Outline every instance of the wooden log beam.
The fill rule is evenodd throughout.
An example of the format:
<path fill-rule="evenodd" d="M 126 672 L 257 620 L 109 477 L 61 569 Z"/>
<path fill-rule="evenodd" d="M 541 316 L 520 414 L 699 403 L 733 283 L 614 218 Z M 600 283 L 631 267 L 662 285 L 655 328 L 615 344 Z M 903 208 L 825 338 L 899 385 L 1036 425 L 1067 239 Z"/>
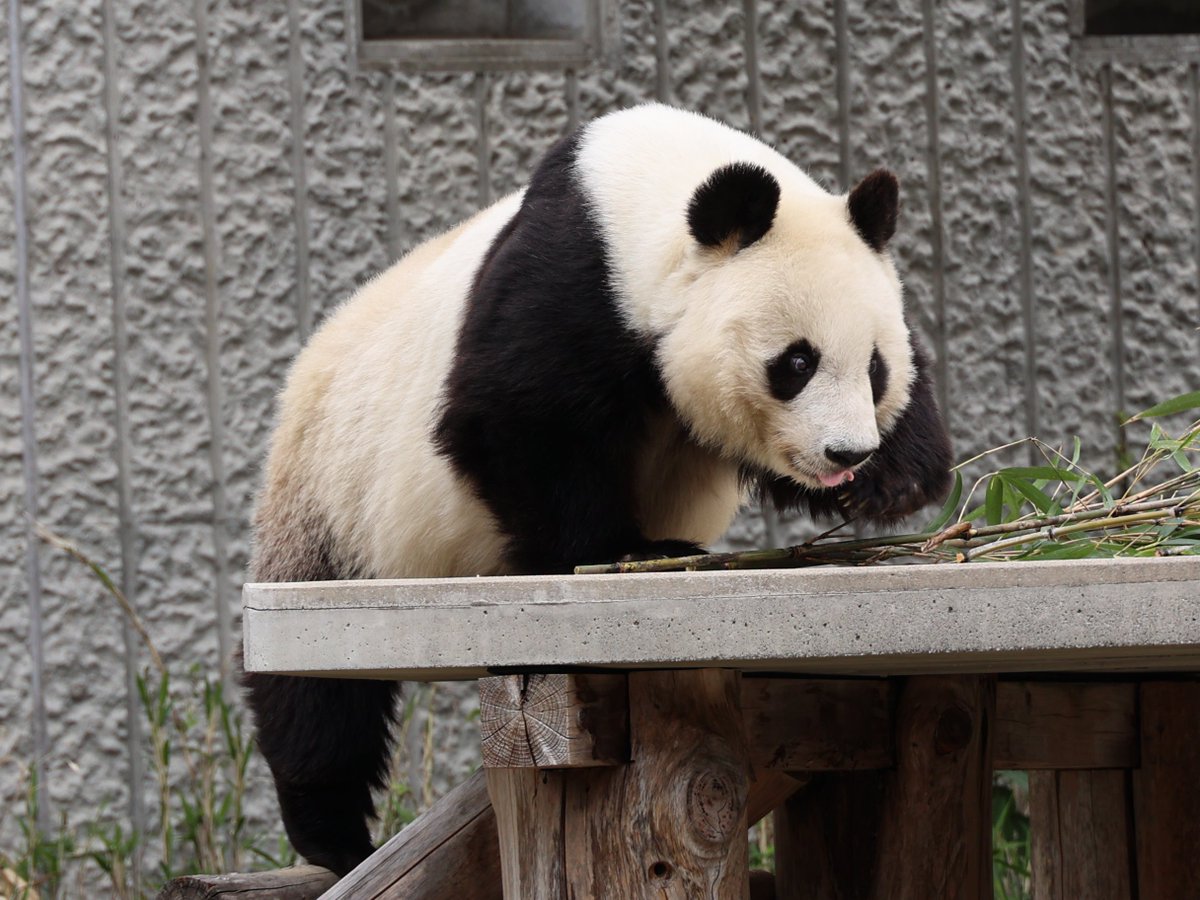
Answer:
<path fill-rule="evenodd" d="M 1136 767 L 1140 758 L 1136 683 L 1076 682 L 1078 683 L 1026 681 L 999 682 L 997 692 L 994 758 L 996 768 L 1018 770 L 1111 769 Z"/>
<path fill-rule="evenodd" d="M 1200 846 L 1200 682 L 1182 682 L 1146 682 L 1141 685 L 1141 767 L 1133 772 L 1133 798 L 1136 829 L 1138 898 L 1200 898 L 1200 865 L 1196 864 Z"/>
<path fill-rule="evenodd" d="M 324 895 L 321 900 L 443 900 L 449 896 L 459 900 L 502 900 L 496 821 L 490 804 L 483 772 L 477 772 L 392 838 Z"/>
<path fill-rule="evenodd" d="M 866 679 L 855 680 L 745 677 L 742 683 L 742 707 L 752 759 L 757 767 L 807 773 L 885 769 L 894 764 L 892 687 L 890 681 Z M 993 763 L 996 769 L 1034 770 L 1134 768 L 1139 760 L 1137 685 L 1133 682 L 1070 682 L 1023 680 L 1000 682 L 996 688 L 996 712 Z"/>
<path fill-rule="evenodd" d="M 753 773 L 747 805 L 747 826 L 754 825 L 806 786 L 810 780 L 808 775 L 795 776 L 778 770 L 756 769 Z"/>
<path fill-rule="evenodd" d="M 514 767 L 565 768 L 620 764 L 628 759 L 628 725 L 627 680 L 625 674 L 539 673 L 496 676 L 478 680 L 483 767 Z"/>
<path fill-rule="evenodd" d="M 756 769 L 794 772 L 853 771 L 889 768 L 894 762 L 891 682 L 881 679 L 820 679 L 785 677 L 742 677 L 740 700 L 750 754 Z M 504 675 L 480 680 L 481 724 L 485 766 L 553 768 L 616 764 L 628 758 L 628 723 L 624 674 Z M 1038 770 L 1133 768 L 1139 764 L 1139 741 L 1136 682 L 1074 682 L 1023 680 L 998 682 L 993 763 L 997 769 Z"/>
<path fill-rule="evenodd" d="M 1129 773 L 1117 770 L 1042 772 L 1029 773 L 1032 882 L 1035 900 L 1133 900 L 1131 873 L 1132 822 L 1128 799 Z"/>
<path fill-rule="evenodd" d="M 893 761 L 890 683 L 882 679 L 868 680 L 797 679 L 782 677 L 742 678 L 741 707 L 752 759 L 757 767 L 790 771 L 842 771 L 887 768 Z"/>
<path fill-rule="evenodd" d="M 332 872 L 318 866 L 303 865 L 264 872 L 215 875 L 199 875 L 180 877 L 168 882 L 158 894 L 156 900 L 213 900 L 239 898 L 254 900 L 313 900 L 324 895 L 337 879 Z"/>

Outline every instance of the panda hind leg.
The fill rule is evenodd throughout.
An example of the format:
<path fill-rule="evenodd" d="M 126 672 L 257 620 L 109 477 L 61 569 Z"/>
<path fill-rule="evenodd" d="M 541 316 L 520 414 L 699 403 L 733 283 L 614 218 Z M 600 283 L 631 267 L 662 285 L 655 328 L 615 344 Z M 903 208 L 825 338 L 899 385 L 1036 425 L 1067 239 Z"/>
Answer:
<path fill-rule="evenodd" d="M 342 877 L 374 851 L 368 824 L 376 816 L 372 792 L 386 786 L 396 702 L 400 687 L 398 682 L 352 679 L 331 679 L 252 673 L 245 673 L 244 680 L 256 722 L 258 745 L 273 774 L 286 832 L 295 850 L 311 864 L 323 866 Z"/>

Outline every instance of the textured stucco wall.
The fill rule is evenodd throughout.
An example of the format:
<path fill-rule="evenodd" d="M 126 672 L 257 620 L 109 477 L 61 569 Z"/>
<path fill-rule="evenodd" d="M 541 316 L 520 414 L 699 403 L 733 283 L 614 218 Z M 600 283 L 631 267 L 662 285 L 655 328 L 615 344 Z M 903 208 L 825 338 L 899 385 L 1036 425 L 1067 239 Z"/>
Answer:
<path fill-rule="evenodd" d="M 11 78 L 18 77 L 26 113 L 30 321 L 33 331 L 37 515 L 125 578 L 138 609 L 172 668 L 219 668 L 223 615 L 233 620 L 248 549 L 248 517 L 278 389 L 310 315 L 316 320 L 400 252 L 523 182 L 541 152 L 566 130 L 572 114 L 569 79 L 562 73 L 406 74 L 350 69 L 341 0 L 290 0 L 286 9 L 245 2 L 22 0 L 22 71 L 9 65 L 7 13 L 0 21 L 0 404 L 0 804 L 21 791 L 17 765 L 33 753 L 18 343 Z M 659 54 L 653 0 L 624 0 L 619 67 L 578 72 L 578 117 L 659 96 L 749 128 L 754 119 L 746 95 L 758 84 L 763 136 L 833 188 L 886 163 L 904 180 L 904 217 L 896 249 L 915 326 L 941 358 L 956 449 L 963 456 L 1023 435 L 1033 414 L 1048 441 L 1079 433 L 1100 466 L 1112 460 L 1116 398 L 1108 229 L 1116 225 L 1126 409 L 1200 385 L 1200 325 L 1193 176 L 1197 147 L 1195 80 L 1184 61 L 1112 66 L 1110 75 L 1071 60 L 1065 0 L 1021 2 L 1022 28 L 1014 34 L 1011 0 L 847 1 L 847 27 L 841 56 L 835 3 L 757 2 L 758 73 L 748 72 L 743 5 L 696 0 L 665 3 L 667 47 Z M 79 565 L 42 546 L 48 795 L 81 819 L 100 807 L 124 810 L 132 777 L 126 731 L 126 665 L 121 625 L 111 602 Z M 469 767 L 474 748 L 453 711 L 473 705 L 468 689 L 438 691 L 438 747 L 459 748 L 442 770 L 451 779 Z M 1021 159 L 1028 164 L 1032 316 L 1021 308 Z M 727 538 L 734 547 L 765 541 L 761 518 L 748 514 Z M 1106 104 L 1111 104 L 1115 204 L 1107 199 Z M 114 95 L 115 168 L 109 166 L 105 89 Z M 1035 349 L 1034 411 L 1026 401 L 1025 347 Z M 1022 158 L 1014 124 L 1023 95 L 1028 144 Z M 1014 52 L 1024 64 L 1025 93 L 1014 90 Z M 838 71 L 847 78 L 847 108 L 838 103 Z M 105 43 L 105 9 L 112 10 L 114 42 Z M 259 770 L 254 790 L 270 795 Z M 117 321 L 129 335 L 118 348 Z"/>

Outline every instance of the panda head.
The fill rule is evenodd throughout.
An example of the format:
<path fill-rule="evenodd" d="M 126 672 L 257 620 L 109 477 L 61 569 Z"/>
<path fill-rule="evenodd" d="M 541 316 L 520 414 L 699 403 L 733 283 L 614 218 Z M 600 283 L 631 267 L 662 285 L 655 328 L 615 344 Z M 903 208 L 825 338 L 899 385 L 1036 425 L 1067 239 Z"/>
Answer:
<path fill-rule="evenodd" d="M 785 191 L 766 167 L 737 161 L 717 169 L 694 189 L 686 210 L 687 237 L 670 286 L 676 314 L 660 335 L 657 357 L 669 398 L 697 439 L 754 468 L 766 470 L 815 491 L 837 487 L 868 461 L 907 405 L 915 370 L 908 330 L 903 317 L 901 285 L 886 247 L 897 226 L 898 190 L 896 178 L 884 169 L 872 173 L 847 195 L 833 196 L 815 187 Z"/>

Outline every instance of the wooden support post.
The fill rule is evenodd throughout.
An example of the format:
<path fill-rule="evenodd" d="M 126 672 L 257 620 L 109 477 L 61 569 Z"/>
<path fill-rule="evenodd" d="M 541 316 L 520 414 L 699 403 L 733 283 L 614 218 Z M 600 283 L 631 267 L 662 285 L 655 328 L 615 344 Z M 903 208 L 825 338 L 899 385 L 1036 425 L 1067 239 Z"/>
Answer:
<path fill-rule="evenodd" d="M 746 837 L 750 764 L 739 706 L 739 674 L 733 670 L 704 669 L 636 672 L 629 676 L 632 761 L 625 767 L 570 772 L 567 781 L 566 854 L 570 897 L 621 900 L 704 897 L 713 900 L 747 900 L 749 893 L 748 848 Z"/>
<path fill-rule="evenodd" d="M 749 888 L 747 822 L 750 788 L 750 765 L 739 706 L 739 674 L 727 669 L 638 672 L 629 676 L 630 763 L 620 766 L 549 771 L 528 768 L 490 768 L 487 777 L 499 830 L 505 897 L 523 900 L 559 900 L 567 895 L 591 900 L 706 896 L 719 900 L 747 900 Z M 771 774 L 757 781 L 758 793 L 776 803 L 799 784 Z"/>
<path fill-rule="evenodd" d="M 885 780 L 872 900 L 990 900 L 992 893 L 990 813 L 992 770 L 992 736 L 995 713 L 996 681 L 992 676 L 915 676 L 901 682 L 896 715 L 896 768 L 884 775 Z"/>
<path fill-rule="evenodd" d="M 775 811 L 776 894 L 779 900 L 860 900 L 871 895 L 884 788 L 884 774 L 879 771 L 841 774 L 824 773 L 813 777 L 807 786 Z"/>
<path fill-rule="evenodd" d="M 1083 771 L 1037 771 L 1029 773 L 1032 870 L 1033 895 L 1037 900 L 1132 900 L 1130 867 L 1132 830 L 1128 794 L 1128 772 L 1116 769 Z"/>
<path fill-rule="evenodd" d="M 1200 898 L 1200 723 L 1200 682 L 1182 682 L 1144 682 L 1141 687 L 1141 767 L 1133 772 L 1133 795 L 1136 830 L 1138 898 Z"/>
<path fill-rule="evenodd" d="M 564 852 L 564 771 L 528 768 L 493 768 L 485 770 L 498 830 L 504 897 L 533 900 L 548 900 L 568 897 Z"/>
<path fill-rule="evenodd" d="M 749 872 L 749 900 L 777 900 L 776 882 L 774 874 L 766 870 L 756 869 Z"/>

